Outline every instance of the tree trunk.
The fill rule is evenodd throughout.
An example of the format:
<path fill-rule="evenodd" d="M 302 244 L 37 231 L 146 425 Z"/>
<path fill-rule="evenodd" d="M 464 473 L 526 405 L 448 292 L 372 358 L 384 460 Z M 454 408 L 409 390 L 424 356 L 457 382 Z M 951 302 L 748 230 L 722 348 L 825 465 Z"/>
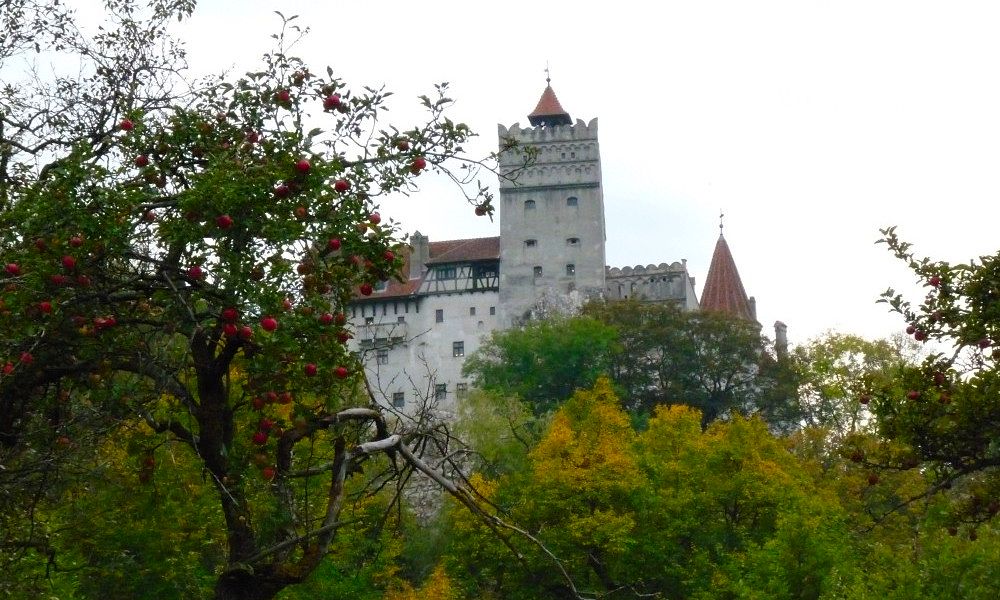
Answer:
<path fill-rule="evenodd" d="M 254 573 L 247 569 L 234 568 L 221 574 L 215 586 L 214 600 L 269 600 L 273 598 L 288 585 L 288 582 L 274 576 L 273 567 L 265 565 L 260 567 Z"/>

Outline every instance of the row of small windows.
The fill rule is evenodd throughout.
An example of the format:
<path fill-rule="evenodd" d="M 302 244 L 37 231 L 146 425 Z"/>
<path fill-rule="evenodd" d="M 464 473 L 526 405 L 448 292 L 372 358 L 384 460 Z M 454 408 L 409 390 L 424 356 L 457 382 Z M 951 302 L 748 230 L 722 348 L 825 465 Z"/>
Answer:
<path fill-rule="evenodd" d="M 566 244 L 569 246 L 579 246 L 580 242 L 580 239 L 576 237 L 571 237 L 566 239 Z M 537 246 L 537 239 L 528 239 L 524 242 L 526 247 L 532 248 Z"/>
<path fill-rule="evenodd" d="M 435 322 L 440 323 L 444 322 L 444 309 L 435 309 Z M 469 307 L 469 316 L 477 316 L 476 307 Z M 496 315 L 496 307 L 492 305 L 489 309 L 489 313 L 491 316 Z"/>
<path fill-rule="evenodd" d="M 578 207 L 578 198 L 574 196 L 566 197 L 566 207 Z M 536 207 L 536 201 L 532 199 L 529 199 L 524 201 L 524 210 L 534 210 Z"/>
<path fill-rule="evenodd" d="M 565 268 L 566 274 L 568 276 L 575 276 L 575 264 L 567 264 Z M 542 266 L 534 266 L 533 271 L 534 277 L 538 278 L 543 276 L 543 270 Z"/>
<path fill-rule="evenodd" d="M 434 396 L 435 400 L 446 400 L 448 391 L 447 384 L 435 384 L 434 391 Z M 405 392 L 394 392 L 392 396 L 392 404 L 394 408 L 401 409 L 405 407 Z M 459 399 L 463 399 L 467 396 L 468 390 L 468 384 L 464 382 L 459 382 L 455 384 L 455 394 Z"/>

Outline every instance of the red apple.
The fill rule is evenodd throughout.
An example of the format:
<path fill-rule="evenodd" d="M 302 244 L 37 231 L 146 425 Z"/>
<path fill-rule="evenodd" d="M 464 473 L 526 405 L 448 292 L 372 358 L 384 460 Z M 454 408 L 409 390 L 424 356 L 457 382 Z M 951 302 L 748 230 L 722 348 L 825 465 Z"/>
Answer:
<path fill-rule="evenodd" d="M 907 393 L 907 398 L 911 400 L 915 400 L 919 399 L 921 395 L 919 391 L 915 390 L 909 390 Z"/>
<path fill-rule="evenodd" d="M 339 193 L 344 193 L 348 191 L 350 187 L 350 183 L 344 179 L 339 179 L 335 181 L 334 186 L 335 191 Z"/>
<path fill-rule="evenodd" d="M 485 206 L 481 205 L 477 205 L 474 212 L 478 216 L 483 216 L 487 214 L 487 210 Z"/>
<path fill-rule="evenodd" d="M 76 265 L 76 259 L 69 255 L 64 255 L 61 260 L 62 266 L 67 270 L 73 270 Z"/>
<path fill-rule="evenodd" d="M 43 301 L 39 303 L 39 308 L 42 313 L 49 314 L 52 312 L 52 306 L 51 302 L 47 301 Z"/>
<path fill-rule="evenodd" d="M 339 107 L 341 103 L 341 99 L 339 94 L 334 93 L 324 99 L 323 105 L 325 110 L 331 110 Z"/>
<path fill-rule="evenodd" d="M 286 104 L 290 102 L 291 98 L 289 90 L 283 89 L 278 91 L 275 95 L 275 100 L 280 104 Z"/>
<path fill-rule="evenodd" d="M 265 466 L 261 471 L 262 476 L 266 481 L 270 481 L 274 479 L 276 472 L 275 468 L 271 466 Z"/>
<path fill-rule="evenodd" d="M 338 332 L 337 336 L 338 340 L 341 344 L 346 344 L 352 337 L 351 333 L 341 330 L 343 331 Z"/>
<path fill-rule="evenodd" d="M 404 139 L 400 139 L 396 145 L 397 149 L 404 152 L 410 150 L 410 145 L 408 140 Z"/>
<path fill-rule="evenodd" d="M 140 155 L 135 158 L 134 163 L 136 167 L 141 168 L 148 166 L 150 162 L 148 156 L 144 155 Z"/>
<path fill-rule="evenodd" d="M 89 277 L 85 275 L 80 275 L 76 279 L 77 286 L 86 287 L 90 287 L 91 281 Z"/>
<path fill-rule="evenodd" d="M 334 371 L 335 377 L 342 379 L 348 377 L 349 373 L 348 369 L 343 366 L 338 366 Z"/>
<path fill-rule="evenodd" d="M 249 340 L 252 338 L 253 332 L 252 328 L 246 325 L 240 327 L 239 334 L 241 339 L 245 340 Z"/>
<path fill-rule="evenodd" d="M 906 330 L 905 330 L 908 335 L 912 335 L 916 332 L 916 327 L 912 324 L 907 326 Z"/>
<path fill-rule="evenodd" d="M 252 399 L 252 405 L 255 410 L 260 411 L 264 408 L 265 404 L 265 400 L 261 397 L 257 396 Z"/>
<path fill-rule="evenodd" d="M 223 321 L 233 323 L 238 319 L 238 312 L 236 308 L 231 307 L 227 307 L 221 311 L 221 317 Z"/>
<path fill-rule="evenodd" d="M 328 240 L 327 249 L 330 251 L 338 251 L 341 247 L 341 243 L 340 239 L 336 238 L 332 238 Z"/>
<path fill-rule="evenodd" d="M 300 219 L 304 219 L 308 217 L 308 211 L 306 207 L 300 205 L 296 207 L 294 212 L 296 217 Z"/>
<path fill-rule="evenodd" d="M 292 309 L 293 305 L 292 301 L 288 298 L 286 298 L 288 297 L 284 298 L 282 303 L 283 309 L 287 311 Z"/>
<path fill-rule="evenodd" d="M 192 265 L 188 270 L 188 276 L 192 279 L 199 280 L 203 277 L 204 273 L 202 269 L 199 265 Z"/>
<path fill-rule="evenodd" d="M 252 144 L 256 143 L 260 140 L 260 136 L 258 132 L 254 131 L 250 131 L 245 135 L 245 139 L 248 143 Z"/>
<path fill-rule="evenodd" d="M 18 264 L 14 263 L 8 263 L 5 267 L 5 271 L 8 275 L 13 276 L 19 276 L 21 272 Z"/>
<path fill-rule="evenodd" d="M 925 331 L 921 330 L 917 330 L 914 334 L 914 339 L 918 341 L 923 341 L 927 339 L 927 334 Z"/>
<path fill-rule="evenodd" d="M 390 250 L 386 250 L 383 255 L 383 257 L 386 261 L 390 262 L 394 261 L 395 257 L 394 253 Z"/>
<path fill-rule="evenodd" d="M 126 132 L 130 131 L 134 128 L 134 124 L 132 120 L 126 118 L 119 122 L 119 129 Z"/>
<path fill-rule="evenodd" d="M 319 316 L 318 320 L 321 325 L 327 326 L 333 323 L 334 319 L 333 315 L 329 313 L 324 313 Z"/>
<path fill-rule="evenodd" d="M 309 363 L 304 366 L 304 374 L 308 377 L 313 377 L 317 375 L 318 369 L 316 365 L 312 363 Z"/>
<path fill-rule="evenodd" d="M 83 245 L 83 240 L 82 236 L 75 235 L 69 238 L 69 244 L 73 247 L 79 247 Z"/>
<path fill-rule="evenodd" d="M 47 248 L 45 240 L 41 238 L 37 238 L 34 242 L 35 247 L 40 251 L 44 252 Z"/>
<path fill-rule="evenodd" d="M 273 191 L 274 195 L 279 198 L 285 198 L 289 196 L 292 190 L 285 184 L 283 183 L 276 186 Z"/>
<path fill-rule="evenodd" d="M 290 392 L 286 391 L 281 394 L 279 399 L 279 403 L 284 405 L 291 404 L 293 400 L 293 396 Z"/>
<path fill-rule="evenodd" d="M 237 326 L 232 323 L 225 323 L 223 327 L 223 332 L 226 337 L 235 337 L 238 332 Z"/>
<path fill-rule="evenodd" d="M 144 222 L 154 222 L 156 219 L 156 214 L 153 210 L 149 210 L 144 213 L 143 218 Z"/>
<path fill-rule="evenodd" d="M 931 286 L 935 287 L 935 288 L 940 286 L 941 280 L 939 276 L 935 275 L 931 277 L 930 276 L 929 282 Z"/>
<path fill-rule="evenodd" d="M 274 317 L 270 316 L 266 316 L 261 319 L 260 323 L 262 328 L 266 331 L 271 332 L 275 331 L 278 327 L 278 321 Z"/>
<path fill-rule="evenodd" d="M 367 296 L 372 294 L 373 288 L 371 284 L 367 283 L 363 283 L 359 286 L 359 290 L 361 294 Z"/>
<path fill-rule="evenodd" d="M 295 168 L 299 173 L 304 174 L 308 173 L 311 169 L 311 165 L 309 161 L 305 159 L 301 159 L 295 163 Z"/>
<path fill-rule="evenodd" d="M 369 215 L 369 222 L 373 224 L 373 225 L 377 225 L 380 223 L 381 219 L 379 212 L 375 212 Z"/>
<path fill-rule="evenodd" d="M 263 445 L 267 443 L 268 437 L 267 433 L 262 431 L 258 431 L 254 433 L 252 439 L 253 443 L 259 445 Z"/>
<path fill-rule="evenodd" d="M 978 343 L 978 347 L 982 349 L 984 349 L 992 345 L 992 344 L 991 340 L 987 338 L 982 338 Z"/>
<path fill-rule="evenodd" d="M 50 280 L 53 285 L 59 286 L 67 284 L 69 281 L 68 277 L 60 274 L 55 274 L 50 276 Z"/>
<path fill-rule="evenodd" d="M 217 226 L 221 229 L 229 229 L 233 224 L 233 220 L 228 214 L 224 214 L 216 217 L 216 222 Z"/>
<path fill-rule="evenodd" d="M 426 166 L 426 160 L 421 157 L 416 157 L 411 163 L 409 168 L 411 173 L 416 175 L 420 173 Z"/>
<path fill-rule="evenodd" d="M 335 314 L 335 323 L 340 326 L 346 324 L 347 320 L 346 314 L 342 312 Z"/>
<path fill-rule="evenodd" d="M 264 432 L 268 432 L 272 430 L 275 425 L 275 421 L 267 417 L 263 417 L 259 422 L 259 430 Z"/>
<path fill-rule="evenodd" d="M 27 365 L 33 363 L 34 359 L 33 355 L 29 352 L 25 351 L 20 354 L 20 362 Z"/>

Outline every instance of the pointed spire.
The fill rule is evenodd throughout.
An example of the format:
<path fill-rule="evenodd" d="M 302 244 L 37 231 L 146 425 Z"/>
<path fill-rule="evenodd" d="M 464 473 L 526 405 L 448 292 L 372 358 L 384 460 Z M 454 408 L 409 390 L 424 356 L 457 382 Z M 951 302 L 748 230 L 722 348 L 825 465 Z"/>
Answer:
<path fill-rule="evenodd" d="M 545 69 L 546 75 L 546 87 L 541 96 L 533 112 L 528 115 L 529 121 L 533 127 L 541 125 L 545 126 L 566 125 L 573 124 L 570 116 L 562 107 L 551 86 L 551 79 L 548 64 Z"/>
<path fill-rule="evenodd" d="M 720 214 L 720 236 L 716 245 L 703 290 L 700 305 L 702 310 L 721 312 L 740 318 L 751 320 L 756 318 L 755 312 L 745 291 L 731 252 L 725 239 L 722 234 L 722 223 Z"/>

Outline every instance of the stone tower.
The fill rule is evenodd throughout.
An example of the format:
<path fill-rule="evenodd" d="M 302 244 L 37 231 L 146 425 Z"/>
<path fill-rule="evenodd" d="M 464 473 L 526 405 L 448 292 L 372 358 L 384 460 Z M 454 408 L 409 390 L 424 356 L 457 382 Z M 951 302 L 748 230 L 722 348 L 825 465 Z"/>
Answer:
<path fill-rule="evenodd" d="M 501 150 L 510 139 L 518 143 L 518 149 L 501 152 L 500 203 L 501 255 L 500 278 L 500 303 L 507 324 L 523 321 L 538 303 L 579 304 L 589 296 L 601 294 L 605 286 L 605 226 L 597 118 L 586 123 L 578 119 L 575 123 L 561 106 L 551 86 L 547 85 L 534 111 L 528 116 L 531 127 L 522 128 L 517 124 L 498 127 Z M 525 166 L 526 152 L 534 158 Z"/>

